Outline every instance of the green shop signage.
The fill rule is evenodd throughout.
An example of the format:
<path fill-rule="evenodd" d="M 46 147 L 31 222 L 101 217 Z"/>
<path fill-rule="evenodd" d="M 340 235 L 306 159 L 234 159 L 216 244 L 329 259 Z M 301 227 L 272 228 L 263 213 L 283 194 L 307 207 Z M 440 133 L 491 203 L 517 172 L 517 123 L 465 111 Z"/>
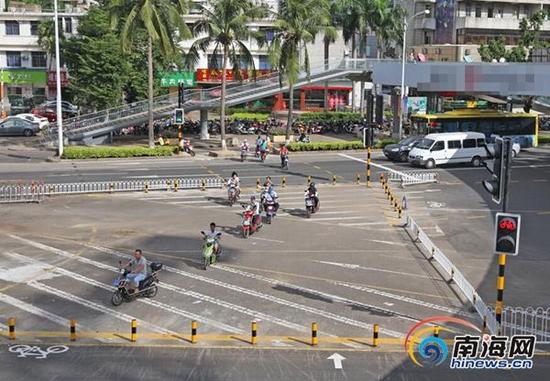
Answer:
<path fill-rule="evenodd" d="M 45 85 L 47 82 L 47 78 L 46 71 L 42 70 L 24 70 L 4 69 L 0 71 L 1 80 L 6 84 L 22 84 Z"/>
<path fill-rule="evenodd" d="M 160 75 L 161 87 L 173 87 L 178 86 L 179 83 L 183 83 L 184 87 L 195 87 L 196 83 L 195 78 L 195 72 L 189 71 L 185 71 L 181 72 L 161 72 Z"/>

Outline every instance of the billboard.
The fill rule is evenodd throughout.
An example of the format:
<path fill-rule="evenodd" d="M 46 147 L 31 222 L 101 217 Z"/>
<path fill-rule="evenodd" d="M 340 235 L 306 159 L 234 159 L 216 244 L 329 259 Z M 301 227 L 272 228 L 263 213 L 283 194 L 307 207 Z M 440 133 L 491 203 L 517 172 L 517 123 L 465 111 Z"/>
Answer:
<path fill-rule="evenodd" d="M 426 115 L 427 111 L 427 97 L 407 97 L 407 110 L 408 114 Z"/>
<path fill-rule="evenodd" d="M 454 43 L 455 21 L 455 8 L 457 4 L 457 0 L 436 0 L 435 13 L 436 28 L 434 42 L 436 44 L 450 44 Z"/>

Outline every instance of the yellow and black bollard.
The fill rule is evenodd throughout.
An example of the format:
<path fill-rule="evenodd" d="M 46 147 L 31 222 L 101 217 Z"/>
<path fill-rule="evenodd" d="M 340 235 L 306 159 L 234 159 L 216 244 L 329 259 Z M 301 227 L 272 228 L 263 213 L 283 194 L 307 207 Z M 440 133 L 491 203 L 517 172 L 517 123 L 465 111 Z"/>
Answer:
<path fill-rule="evenodd" d="M 378 324 L 374 324 L 373 327 L 373 339 L 372 343 L 373 347 L 377 347 L 379 344 L 379 326 Z"/>
<path fill-rule="evenodd" d="M 505 282 L 505 276 L 504 278 L 505 271 L 506 259 L 506 255 L 502 254 L 499 254 L 499 258 L 498 260 L 499 266 L 497 282 L 497 300 L 495 306 L 495 315 L 496 319 L 499 324 L 501 323 L 503 307 L 503 297 Z"/>
<path fill-rule="evenodd" d="M 398 209 L 398 218 L 401 219 L 402 217 L 402 209 L 400 206 Z"/>
<path fill-rule="evenodd" d="M 174 192 L 178 192 L 178 188 L 179 184 L 178 185 L 178 180 L 174 180 L 173 185 L 174 183 Z"/>
<path fill-rule="evenodd" d="M 356 184 L 360 184 L 360 180 L 361 178 L 359 173 L 356 173 Z"/>
<path fill-rule="evenodd" d="M 281 182 L 282 189 L 283 188 L 287 187 L 286 186 L 286 177 L 283 176 Z"/>
<path fill-rule="evenodd" d="M 369 146 L 367 149 L 367 186 L 369 189 L 372 185 L 371 184 L 371 149 Z"/>
<path fill-rule="evenodd" d="M 317 323 L 313 322 L 311 326 L 311 344 L 312 346 L 316 346 L 318 343 L 318 328 Z"/>
<path fill-rule="evenodd" d="M 206 181 L 205 179 L 201 179 L 201 191 L 205 191 L 206 189 Z"/>
<path fill-rule="evenodd" d="M 166 191 L 170 191 L 171 189 L 171 180 L 167 180 L 166 183 Z"/>
<path fill-rule="evenodd" d="M 332 185 L 336 185 L 336 180 L 337 180 L 335 175 L 333 175 L 332 178 Z"/>
<path fill-rule="evenodd" d="M 311 176 L 308 176 L 307 181 L 308 186 L 311 184 L 312 180 Z"/>
<path fill-rule="evenodd" d="M 16 334 L 15 330 L 16 320 L 15 318 L 9 318 L 8 321 L 9 339 L 11 340 L 15 340 L 16 338 Z"/>
<path fill-rule="evenodd" d="M 197 323 L 194 319 L 191 323 L 191 343 L 194 344 L 197 342 Z"/>
<path fill-rule="evenodd" d="M 132 319 L 131 324 L 131 339 L 130 337 L 131 342 L 136 342 L 137 340 L 137 321 L 136 319 Z"/>
<path fill-rule="evenodd" d="M 144 191 L 146 193 L 148 193 L 149 189 L 149 185 L 148 182 L 145 182 Z"/>
<path fill-rule="evenodd" d="M 433 336 L 437 338 L 439 337 L 440 329 L 440 327 L 439 326 L 435 326 L 434 329 Z"/>
<path fill-rule="evenodd" d="M 72 319 L 71 321 L 70 319 L 70 341 L 76 341 L 76 320 Z"/>
<path fill-rule="evenodd" d="M 261 187 L 260 186 L 260 179 L 258 178 L 257 177 L 256 184 L 257 191 L 260 191 Z"/>
<path fill-rule="evenodd" d="M 111 183 L 109 185 L 109 192 L 112 193 L 114 189 L 114 185 L 115 184 Z"/>
<path fill-rule="evenodd" d="M 251 324 L 251 341 L 250 341 L 252 345 L 256 345 L 257 341 L 257 322 L 253 321 Z"/>

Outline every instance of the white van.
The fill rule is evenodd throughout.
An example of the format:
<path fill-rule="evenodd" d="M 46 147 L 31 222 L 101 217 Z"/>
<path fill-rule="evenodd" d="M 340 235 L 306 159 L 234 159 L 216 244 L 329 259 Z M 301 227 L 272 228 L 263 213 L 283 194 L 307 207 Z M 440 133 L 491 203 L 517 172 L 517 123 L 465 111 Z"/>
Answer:
<path fill-rule="evenodd" d="M 429 169 L 441 164 L 466 163 L 470 163 L 474 166 L 480 166 L 483 159 L 487 157 L 486 143 L 484 134 L 475 132 L 455 132 L 451 133 L 440 133 L 428 134 L 419 142 L 415 146 L 409 153 L 408 159 L 411 164 L 423 166 Z"/>

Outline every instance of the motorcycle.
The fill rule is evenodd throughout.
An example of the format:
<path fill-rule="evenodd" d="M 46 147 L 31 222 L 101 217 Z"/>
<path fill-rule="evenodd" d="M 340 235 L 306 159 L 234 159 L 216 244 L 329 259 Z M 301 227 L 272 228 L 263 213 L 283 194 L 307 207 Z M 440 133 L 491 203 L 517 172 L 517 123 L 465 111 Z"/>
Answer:
<path fill-rule="evenodd" d="M 151 272 L 145 279 L 139 282 L 139 288 L 132 293 L 129 293 L 127 286 L 130 281 L 126 278 L 130 271 L 122 268 L 122 262 L 119 262 L 120 269 L 119 276 L 113 281 L 113 285 L 117 287 L 116 291 L 112 294 L 111 302 L 114 306 L 118 306 L 125 302 L 130 302 L 134 300 L 138 297 L 142 297 L 153 298 L 158 293 L 158 286 L 154 283 L 159 283 L 157 273 L 162 269 L 162 264 L 153 262 L 150 264 Z"/>
<path fill-rule="evenodd" d="M 266 201 L 264 205 L 264 209 L 266 214 L 266 223 L 270 225 L 273 219 L 276 215 L 276 209 L 274 200 L 269 200 L 271 201 Z"/>
<path fill-rule="evenodd" d="M 248 238 L 250 234 L 255 232 L 261 228 L 261 223 L 254 215 L 254 209 L 249 205 L 241 205 L 245 209 L 243 213 L 242 225 L 243 237 Z"/>
<path fill-rule="evenodd" d="M 214 247 L 215 247 L 216 239 L 220 237 L 222 233 L 218 233 L 215 237 L 210 237 L 205 234 L 204 231 L 201 231 L 204 241 L 202 248 L 203 267 L 205 271 L 208 266 L 217 262 L 218 258 L 221 254 L 221 249 L 218 250 L 218 252 L 215 252 Z"/>
<path fill-rule="evenodd" d="M 191 156 L 194 157 L 195 155 L 195 151 L 194 153 L 193 147 L 190 142 L 189 140 L 184 140 L 183 145 L 183 151 L 187 153 Z"/>
<path fill-rule="evenodd" d="M 246 159 L 248 153 L 248 149 L 247 148 L 245 149 L 246 148 L 241 148 L 240 154 L 241 160 L 241 162 L 244 162 Z"/>
<path fill-rule="evenodd" d="M 232 186 L 230 186 L 228 190 L 228 203 L 230 207 L 232 207 L 234 203 L 238 200 L 239 196 L 239 191 L 236 187 Z"/>
<path fill-rule="evenodd" d="M 306 191 L 305 198 L 306 215 L 308 219 L 309 218 L 311 217 L 311 214 L 316 213 L 319 209 L 319 202 L 315 203 L 315 196 Z"/>
<path fill-rule="evenodd" d="M 260 159 L 262 163 L 264 162 L 267 156 L 267 151 L 261 151 L 260 154 Z"/>

